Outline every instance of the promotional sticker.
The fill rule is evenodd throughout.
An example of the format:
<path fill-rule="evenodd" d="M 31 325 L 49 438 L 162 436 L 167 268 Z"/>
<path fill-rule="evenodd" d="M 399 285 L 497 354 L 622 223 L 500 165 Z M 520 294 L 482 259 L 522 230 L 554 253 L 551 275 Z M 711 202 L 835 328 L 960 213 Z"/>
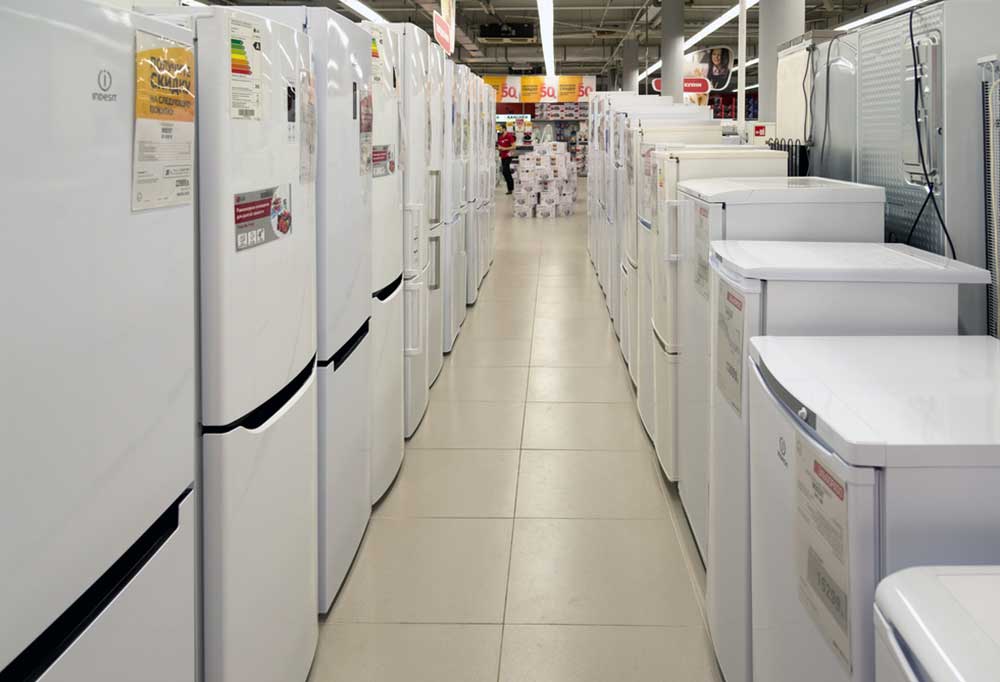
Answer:
<path fill-rule="evenodd" d="M 308 70 L 301 70 L 299 76 L 298 99 L 301 103 L 301 114 L 299 143 L 300 159 L 300 174 L 299 178 L 301 183 L 309 183 L 315 181 L 318 138 L 315 82 L 312 72 Z"/>
<path fill-rule="evenodd" d="M 695 211 L 695 255 L 696 259 L 695 284 L 697 290 L 704 299 L 709 300 L 709 253 L 710 249 L 709 210 L 699 205 Z"/>
<path fill-rule="evenodd" d="M 851 652 L 850 590 L 848 554 L 848 486 L 824 465 L 825 456 L 816 446 L 798 433 L 796 437 L 797 518 L 796 549 L 799 597 L 802 604 L 840 658 L 848 673 L 852 673 Z"/>
<path fill-rule="evenodd" d="M 136 86 L 135 91 L 131 210 L 143 210 L 191 203 L 193 199 L 195 118 L 195 77 L 193 48 L 143 32 L 137 31 L 135 35 L 136 54 L 135 59 Z"/>
<path fill-rule="evenodd" d="M 372 161 L 373 157 L 372 140 L 373 114 L 373 107 L 372 96 L 370 92 L 366 92 L 366 94 L 360 98 L 359 105 L 359 129 L 361 165 L 361 176 L 372 173 Z"/>
<path fill-rule="evenodd" d="M 253 248 L 288 237 L 292 234 L 291 185 L 284 185 L 246 193 L 236 194 L 234 198 L 235 240 L 236 252 Z"/>
<path fill-rule="evenodd" d="M 229 22 L 230 30 L 230 55 L 231 59 L 230 92 L 231 118 L 243 120 L 261 120 L 263 101 L 262 66 L 261 62 L 262 52 L 263 30 L 259 21 L 245 14 L 231 14 Z"/>
<path fill-rule="evenodd" d="M 742 384 L 745 300 L 742 295 L 724 282 L 720 281 L 718 288 L 718 316 L 716 328 L 716 385 L 723 396 L 735 410 L 738 415 L 742 415 Z"/>
<path fill-rule="evenodd" d="M 396 162 L 394 157 L 392 145 L 378 145 L 372 147 L 371 160 L 373 177 L 382 177 L 394 174 L 396 170 Z"/>

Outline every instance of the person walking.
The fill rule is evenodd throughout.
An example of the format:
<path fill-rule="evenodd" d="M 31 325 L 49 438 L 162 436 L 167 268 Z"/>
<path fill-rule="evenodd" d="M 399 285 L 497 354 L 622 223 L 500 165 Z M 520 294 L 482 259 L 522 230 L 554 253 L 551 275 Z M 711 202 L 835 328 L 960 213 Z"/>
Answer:
<path fill-rule="evenodd" d="M 497 143 L 502 166 L 502 173 L 507 185 L 507 195 L 512 194 L 514 186 L 514 181 L 511 169 L 512 156 L 516 143 L 516 136 L 507 129 L 499 137 Z"/>

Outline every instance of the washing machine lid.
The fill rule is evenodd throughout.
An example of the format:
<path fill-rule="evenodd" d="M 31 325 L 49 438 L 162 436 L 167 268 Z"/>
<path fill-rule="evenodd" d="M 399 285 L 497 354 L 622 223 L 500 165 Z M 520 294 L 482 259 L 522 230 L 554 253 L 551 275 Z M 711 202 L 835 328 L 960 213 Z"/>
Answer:
<path fill-rule="evenodd" d="M 1000 365 L 1000 340 L 985 336 L 819 337 L 759 337 L 751 339 L 750 356 L 776 395 L 843 460 L 850 465 L 882 467 L 1000 466 Z"/>
<path fill-rule="evenodd" d="M 909 663 L 915 662 L 932 682 L 959 682 L 994 679 L 1000 669 L 1000 566 L 943 566 L 905 569 L 884 579 L 876 591 L 876 607 L 905 646 Z"/>
<path fill-rule="evenodd" d="M 748 204 L 869 203 L 885 203 L 885 190 L 880 187 L 817 177 L 751 177 L 747 178 L 707 178 L 684 181 L 677 186 L 679 190 L 710 203 Z"/>
<path fill-rule="evenodd" d="M 804 242 L 720 240 L 711 242 L 711 250 L 723 270 L 738 277 L 765 280 L 971 284 L 990 284 L 990 271 L 901 244 Z"/>

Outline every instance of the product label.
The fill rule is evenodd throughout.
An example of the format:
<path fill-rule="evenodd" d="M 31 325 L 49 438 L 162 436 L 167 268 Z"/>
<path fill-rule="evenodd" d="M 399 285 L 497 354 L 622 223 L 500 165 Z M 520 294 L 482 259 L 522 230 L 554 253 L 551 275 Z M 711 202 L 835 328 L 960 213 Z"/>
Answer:
<path fill-rule="evenodd" d="M 371 160 L 373 177 L 382 177 L 394 174 L 396 169 L 396 164 L 392 145 L 378 145 L 372 147 Z"/>
<path fill-rule="evenodd" d="M 718 317 L 716 327 L 716 385 L 723 397 L 735 410 L 738 415 L 742 416 L 742 385 L 745 302 L 743 295 L 721 280 L 718 286 Z"/>
<path fill-rule="evenodd" d="M 852 670 L 851 654 L 850 590 L 848 552 L 848 486 L 824 465 L 824 454 L 800 434 L 796 434 L 797 515 L 796 554 L 798 574 L 798 590 L 800 601 L 840 658 L 849 674 Z"/>
<path fill-rule="evenodd" d="M 243 120 L 261 120 L 263 107 L 262 54 L 263 31 L 260 21 L 245 14 L 239 15 L 233 13 L 230 17 L 230 96 L 231 118 Z"/>
<path fill-rule="evenodd" d="M 359 99 L 359 125 L 360 159 L 361 161 L 360 168 L 362 176 L 372 173 L 372 157 L 373 153 L 372 146 L 373 108 L 372 95 L 367 93 Z"/>
<path fill-rule="evenodd" d="M 707 301 L 709 297 L 709 278 L 710 268 L 709 263 L 710 241 L 709 210 L 700 206 L 695 209 L 694 229 L 695 227 L 694 242 L 696 265 L 694 274 L 695 278 L 695 287 L 699 294 Z"/>
<path fill-rule="evenodd" d="M 298 108 L 297 101 L 297 86 L 290 84 L 286 86 L 286 129 L 287 141 L 290 145 L 296 143 L 298 130 L 297 121 Z"/>
<path fill-rule="evenodd" d="M 291 185 L 285 185 L 246 193 L 236 194 L 234 199 L 235 247 L 238 252 L 291 236 L 292 231 Z"/>
<path fill-rule="evenodd" d="M 132 210 L 143 210 L 191 203 L 193 199 L 195 116 L 195 83 L 193 48 L 137 30 L 135 36 L 135 72 L 136 76 L 131 199 Z"/>
<path fill-rule="evenodd" d="M 382 52 L 384 48 L 384 38 L 381 27 L 373 26 L 369 26 L 368 29 L 372 33 L 371 50 L 372 76 L 373 82 L 377 83 L 382 81 L 384 77 L 384 61 L 382 56 Z"/>
<path fill-rule="evenodd" d="M 300 183 L 309 183 L 315 181 L 318 138 L 315 82 L 311 71 L 304 70 L 299 73 L 299 100 L 301 104 L 299 147 L 299 177 Z"/>

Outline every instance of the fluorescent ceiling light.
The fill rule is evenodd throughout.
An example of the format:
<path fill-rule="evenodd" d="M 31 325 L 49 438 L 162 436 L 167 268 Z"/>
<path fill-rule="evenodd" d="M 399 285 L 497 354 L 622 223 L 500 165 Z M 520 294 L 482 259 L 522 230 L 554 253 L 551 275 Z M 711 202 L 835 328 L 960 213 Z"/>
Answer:
<path fill-rule="evenodd" d="M 749 68 L 759 63 L 759 58 L 755 58 L 748 61 L 744 67 Z"/>
<path fill-rule="evenodd" d="M 539 19 L 539 28 L 541 35 L 543 54 L 546 72 L 548 76 L 556 76 L 554 62 L 553 39 L 553 0 L 537 0 L 537 8 Z"/>
<path fill-rule="evenodd" d="M 865 15 L 860 18 L 844 24 L 836 28 L 837 31 L 849 31 L 859 27 L 904 11 L 906 10 L 928 2 L 928 0 L 906 0 L 906 1 L 879 11 Z"/>
<path fill-rule="evenodd" d="M 386 19 L 370 8 L 358 0 L 339 0 L 341 4 L 345 6 L 357 14 L 370 21 L 378 23 L 388 23 Z"/>
<path fill-rule="evenodd" d="M 739 16 L 739 3 L 725 12 L 707 25 L 700 31 L 684 42 L 683 48 L 686 51 L 731 21 Z M 652 65 L 645 71 L 638 76 L 637 82 L 642 80 L 654 73 L 662 67 L 662 60 Z M 747 0 L 746 5 L 748 10 L 758 4 L 761 0 Z M 746 66 L 749 67 L 759 62 L 759 59 L 753 59 L 748 62 Z M 919 0 L 922 2 L 927 0 Z"/>
<path fill-rule="evenodd" d="M 747 91 L 757 89 L 759 88 L 759 84 L 754 84 L 752 85 L 746 86 L 745 89 Z"/>

